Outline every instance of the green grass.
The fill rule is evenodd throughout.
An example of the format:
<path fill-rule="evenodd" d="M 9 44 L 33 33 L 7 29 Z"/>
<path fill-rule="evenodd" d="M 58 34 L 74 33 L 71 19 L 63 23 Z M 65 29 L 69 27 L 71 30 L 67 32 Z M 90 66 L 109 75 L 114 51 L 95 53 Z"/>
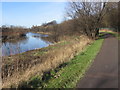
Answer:
<path fill-rule="evenodd" d="M 69 62 L 61 64 L 60 66 L 55 69 L 49 71 L 44 73 L 43 76 L 37 75 L 33 77 L 27 82 L 22 83 L 21 86 L 22 87 L 30 87 L 38 89 L 39 88 L 73 88 L 75 87 L 78 80 L 80 80 L 80 78 L 84 76 L 85 73 L 88 68 L 92 63 L 92 62 L 96 56 L 99 51 L 103 41 L 103 39 L 99 39 L 95 41 L 91 45 L 87 46 L 85 50 L 77 55 Z"/>
<path fill-rule="evenodd" d="M 63 45 L 70 44 L 70 42 L 66 41 L 59 43 L 59 45 Z"/>
<path fill-rule="evenodd" d="M 41 55 L 46 54 L 48 50 L 46 49 L 57 49 L 58 48 L 59 50 L 60 46 L 63 46 L 67 44 L 70 44 L 70 42 L 65 41 L 63 42 L 58 43 L 56 46 L 45 47 L 44 50 L 38 51 L 36 53 L 35 52 L 33 56 L 37 56 Z"/>
<path fill-rule="evenodd" d="M 112 32 L 106 31 L 108 32 L 104 31 L 100 31 L 99 37 L 104 35 L 104 33 L 110 34 L 117 38 L 119 41 L 120 39 L 120 34 L 117 32 Z"/>
<path fill-rule="evenodd" d="M 47 51 L 37 51 L 37 52 L 33 54 L 33 56 L 37 56 L 42 55 L 47 53 Z"/>
<path fill-rule="evenodd" d="M 60 76 L 58 78 L 54 78 L 49 80 L 47 84 L 46 82 L 46 87 L 49 88 L 71 88 L 75 87 L 77 82 L 84 74 L 88 67 L 91 63 L 91 62 L 95 57 L 99 50 L 102 44 L 103 39 L 102 41 L 102 39 L 100 40 L 95 41 L 92 45 L 88 46 L 86 50 L 73 58 L 70 62 L 68 62 L 66 67 L 62 68 L 59 72 L 57 72 L 56 76 Z"/>
<path fill-rule="evenodd" d="M 71 42 L 65 41 L 61 42 L 56 44 L 57 45 L 46 47 L 46 49 L 59 49 L 61 45 L 62 46 L 63 46 L 67 44 L 71 44 L 69 43 Z"/>
<path fill-rule="evenodd" d="M 118 37 L 119 34 L 114 32 L 106 32 L 111 34 L 115 37 Z"/>

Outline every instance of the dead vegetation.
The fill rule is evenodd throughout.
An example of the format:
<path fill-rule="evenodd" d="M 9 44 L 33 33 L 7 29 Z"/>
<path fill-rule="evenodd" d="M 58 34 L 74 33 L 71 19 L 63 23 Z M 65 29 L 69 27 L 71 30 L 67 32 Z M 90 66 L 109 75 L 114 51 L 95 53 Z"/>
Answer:
<path fill-rule="evenodd" d="M 65 21 L 59 24 L 52 22 L 46 23 L 40 26 L 33 26 L 30 30 L 30 31 L 44 34 L 49 34 L 49 37 L 43 37 L 43 39 L 53 42 L 54 42 L 54 45 L 50 45 L 50 46 L 45 48 L 29 51 L 27 51 L 27 52 L 15 55 L 2 57 L 2 79 L 3 83 L 2 86 L 3 88 L 12 87 L 17 87 L 17 84 L 18 86 L 20 82 L 28 80 L 30 77 L 38 73 L 41 74 L 45 72 L 58 66 L 58 65 L 68 61 L 84 48 L 85 48 L 85 46 L 92 42 L 92 40 L 88 38 L 92 37 L 93 39 L 93 41 L 98 34 L 98 29 L 102 23 L 104 27 L 111 26 L 116 26 L 116 15 L 114 15 L 115 20 L 112 22 L 111 17 L 113 17 L 114 16 L 110 13 L 110 16 L 105 15 L 105 17 L 103 17 L 106 12 L 107 7 L 106 9 L 107 4 L 109 7 L 109 3 L 93 3 L 87 2 L 89 3 L 81 2 L 71 2 L 70 5 L 70 12 L 68 9 L 68 15 L 73 19 Z M 4 31 L 2 31 L 3 34 L 2 39 L 6 40 L 4 39 L 16 38 L 16 36 L 24 36 L 24 29 L 16 28 L 15 26 L 15 30 L 13 34 L 12 31 L 12 29 L 6 29 L 6 27 L 4 27 Z M 109 12 L 115 12 L 117 13 L 116 8 L 113 4 Z M 7 36 L 5 35 L 10 35 L 11 33 L 12 37 L 11 36 Z M 108 21 L 111 21 L 112 23 L 108 23 Z M 7 30 L 11 32 L 6 32 Z M 97 8 L 95 7 L 98 6 Z M 82 4 L 82 8 L 81 6 Z M 107 18 L 108 16 L 108 20 Z"/>
<path fill-rule="evenodd" d="M 58 66 L 58 65 L 68 61 L 78 52 L 82 51 L 82 50 L 85 46 L 91 42 L 91 40 L 87 38 L 89 37 L 83 36 L 79 37 L 72 37 L 71 40 L 65 41 L 60 42 L 45 48 L 35 50 L 26 52 L 19 55 L 15 55 L 6 57 L 3 57 L 2 69 L 2 73 L 3 85 L 4 88 L 9 87 L 12 85 L 17 85 L 21 82 L 25 80 L 28 80 L 29 78 L 37 73 L 39 73 L 41 74 L 46 71 L 54 68 Z"/>
<path fill-rule="evenodd" d="M 22 37 L 25 37 L 27 32 L 28 32 L 28 29 L 23 27 L 13 26 L 8 26 L 2 25 L 4 26 L 0 27 L 1 31 L 0 31 L 2 39 L 2 42 L 11 41 L 14 39 L 15 40 L 16 38 L 16 40 Z"/>

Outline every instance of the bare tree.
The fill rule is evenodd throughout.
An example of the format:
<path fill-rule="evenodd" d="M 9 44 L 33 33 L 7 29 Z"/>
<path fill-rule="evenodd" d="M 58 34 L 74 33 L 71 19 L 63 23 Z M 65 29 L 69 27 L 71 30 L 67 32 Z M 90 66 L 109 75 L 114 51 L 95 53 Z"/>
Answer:
<path fill-rule="evenodd" d="M 119 25 L 118 24 L 119 19 L 118 18 L 118 11 L 119 13 L 118 6 L 118 2 L 108 2 L 106 6 L 107 10 L 107 12 L 103 19 L 102 23 L 104 27 L 114 28 L 117 32 L 117 30 Z"/>
<path fill-rule="evenodd" d="M 118 32 L 120 32 L 120 17 L 118 17 Z M 118 6 L 118 16 L 120 16 L 120 0 L 118 3 L 119 8 Z"/>
<path fill-rule="evenodd" d="M 102 20 L 104 15 L 105 15 L 106 11 L 106 2 L 76 2 L 70 1 L 72 2 L 69 2 L 67 10 L 67 16 L 73 18 L 71 19 L 76 19 L 79 26 L 83 32 L 84 33 L 91 38 L 94 38 L 98 35 L 99 31 L 100 24 Z"/>

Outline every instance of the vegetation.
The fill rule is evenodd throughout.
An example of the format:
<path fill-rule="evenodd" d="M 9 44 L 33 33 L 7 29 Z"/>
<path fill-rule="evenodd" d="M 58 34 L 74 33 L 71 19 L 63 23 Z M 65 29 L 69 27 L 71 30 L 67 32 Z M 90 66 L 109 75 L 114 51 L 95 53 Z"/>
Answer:
<path fill-rule="evenodd" d="M 120 34 L 118 32 L 114 32 L 114 30 L 108 30 L 110 29 L 106 30 L 108 29 L 104 30 L 100 30 L 99 37 L 102 37 L 106 35 L 107 34 L 108 35 L 112 35 L 110 36 L 115 37 L 119 40 L 120 40 Z"/>
<path fill-rule="evenodd" d="M 70 2 L 69 5 L 67 12 L 67 15 L 72 18 L 76 20 L 74 21 L 78 23 L 76 23 L 77 25 L 78 26 L 79 26 L 82 32 L 83 33 L 90 37 L 90 38 L 94 38 L 98 35 L 99 29 L 98 29 L 100 26 L 101 20 L 102 22 L 103 17 L 106 12 L 106 2 Z"/>
<path fill-rule="evenodd" d="M 53 69 L 49 71 L 44 73 L 42 76 L 38 75 L 34 76 L 27 82 L 22 83 L 20 86 L 21 87 L 38 88 L 75 88 L 77 82 L 85 73 L 85 72 L 91 64 L 92 63 L 94 59 L 97 54 L 98 53 L 103 41 L 103 39 L 99 39 L 95 41 L 95 42 L 90 45 L 86 47 L 86 49 L 77 55 L 69 62 L 64 63 L 60 65 L 60 66 L 55 69 Z"/>
<path fill-rule="evenodd" d="M 55 23 L 51 23 L 56 21 L 53 21 L 46 23 L 40 26 L 33 26 L 31 29 L 31 31 L 34 31 L 46 33 L 52 33 L 49 36 L 49 40 L 54 40 L 52 41 L 57 42 L 63 39 L 65 39 L 64 37 L 66 36 L 79 35 L 83 34 L 88 36 L 90 38 L 95 39 L 99 34 L 99 28 L 103 27 L 114 28 L 116 32 L 119 26 L 118 23 L 118 3 L 116 2 L 98 2 L 71 2 L 73 1 L 69 2 L 67 7 L 66 8 L 66 18 L 70 18 L 70 19 L 59 24 Z M 46 39 L 48 39 L 47 37 Z"/>
<path fill-rule="evenodd" d="M 118 21 L 119 21 L 118 18 L 119 14 L 118 16 L 119 11 L 118 8 L 118 3 L 116 2 L 108 2 L 106 8 L 107 6 L 107 11 L 104 17 L 103 18 L 102 23 L 102 27 L 113 28 L 116 30 L 117 33 L 118 26 L 119 28 Z"/>
<path fill-rule="evenodd" d="M 2 30 L 2 37 L 3 41 L 8 38 L 8 39 L 13 38 L 15 37 L 13 36 L 24 36 L 26 31 L 38 32 L 39 33 L 46 34 L 50 34 L 48 39 L 54 42 L 57 42 L 66 38 L 63 37 L 74 35 L 79 35 L 83 34 L 89 36 L 89 38 L 95 39 L 98 35 L 99 31 L 99 28 L 104 27 L 115 28 L 116 31 L 120 31 L 118 23 L 118 14 L 119 16 L 118 4 L 120 3 L 116 2 L 72 2 L 72 1 L 68 3 L 68 6 L 66 6 L 66 18 L 70 18 L 69 20 L 65 21 L 61 22 L 63 23 L 57 24 L 57 22 L 55 20 L 47 23 L 44 23 L 40 26 L 34 26 L 29 29 L 25 30 L 25 28 L 21 27 L 17 27 L 13 26 L 7 27 L 3 25 Z M 10 35 L 8 37 L 8 33 L 13 32 L 13 31 L 15 32 Z M 18 34 L 15 34 L 16 33 Z"/>
<path fill-rule="evenodd" d="M 0 28 L 2 28 L 0 32 L 1 34 L 2 32 L 1 36 L 2 34 L 2 42 L 14 40 L 16 38 L 18 41 L 19 39 L 20 38 L 26 36 L 26 34 L 28 31 L 28 29 L 23 27 L 13 26 L 6 26 L 4 25 Z"/>
<path fill-rule="evenodd" d="M 8 40 L 17 39 L 25 36 L 26 32 L 30 31 L 33 32 L 45 34 L 49 34 L 49 36 L 47 37 L 43 37 L 43 39 L 53 42 L 54 44 L 49 46 L 49 47 L 33 50 L 23 53 L 15 55 L 7 56 L 3 56 L 2 59 L 2 75 L 3 87 L 16 87 L 23 88 L 21 87 L 43 88 L 50 87 L 48 88 L 58 87 L 56 88 L 62 87 L 64 88 L 75 87 L 76 83 L 84 74 L 92 62 L 99 50 L 103 40 L 104 32 L 99 34 L 99 28 L 103 27 L 115 28 L 116 32 L 118 27 L 118 31 L 120 31 L 119 26 L 117 23 L 119 22 L 117 16 L 118 12 L 117 7 L 118 9 L 118 3 L 100 2 L 69 2 L 68 5 L 66 13 L 66 18 L 71 18 L 68 20 L 64 21 L 58 25 L 56 21 L 47 22 L 49 23 L 44 23 L 40 26 L 34 26 L 29 29 L 23 28 L 25 27 L 21 27 L 9 26 L 11 27 L 2 26 L 0 29 L 2 29 L 0 33 L 2 33 L 2 40 L 4 41 Z M 116 34 L 118 33 L 109 32 L 113 35 L 111 36 L 119 36 L 120 39 L 120 36 Z M 92 45 L 91 43 L 95 40 L 96 40 Z M 83 51 L 82 51 L 85 47 L 87 48 Z"/>
<path fill-rule="evenodd" d="M 2 57 L 3 62 L 2 63 L 2 74 L 3 87 L 8 87 L 12 85 L 14 85 L 16 87 L 22 81 L 27 81 L 30 77 L 35 75 L 37 73 L 41 74 L 48 70 L 56 68 L 58 66 L 63 63 L 68 61 L 77 53 L 81 51 L 82 51 L 83 48 L 86 48 L 84 47 L 93 41 L 88 38 L 89 37 L 84 36 L 80 36 L 78 37 L 74 36 L 74 37 L 67 38 L 66 42 L 65 40 L 64 40 L 55 44 L 49 46 L 49 47 L 33 50 L 19 54 L 15 55 L 7 56 Z M 13 79 L 16 77 L 16 80 Z"/>

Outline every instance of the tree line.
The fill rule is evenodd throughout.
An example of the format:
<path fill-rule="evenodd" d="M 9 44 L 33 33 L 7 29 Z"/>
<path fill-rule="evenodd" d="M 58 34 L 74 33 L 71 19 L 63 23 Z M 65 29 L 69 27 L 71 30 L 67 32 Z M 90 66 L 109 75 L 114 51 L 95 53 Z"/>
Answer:
<path fill-rule="evenodd" d="M 66 6 L 66 15 L 65 16 L 66 18 L 70 18 L 68 20 L 66 20 L 59 24 L 57 24 L 57 22 L 55 20 L 47 23 L 44 23 L 41 26 L 33 26 L 29 30 L 31 31 L 34 31 L 34 32 L 49 32 L 49 33 L 52 33 L 51 37 L 55 39 L 55 41 L 59 41 L 60 39 L 61 38 L 65 36 L 71 36 L 71 35 L 81 35 L 81 34 L 84 34 L 87 35 L 89 38 L 95 39 L 98 36 L 99 33 L 99 28 L 104 28 L 104 27 L 107 27 L 107 28 L 114 28 L 116 31 L 120 31 L 120 27 L 119 27 L 120 25 L 119 24 L 120 24 L 119 18 L 118 18 L 120 15 L 120 7 L 118 7 L 120 3 L 120 2 L 74 2 L 74 1 L 70 1 L 70 2 L 68 2 L 67 6 Z M 16 30 L 16 31 L 23 31 L 21 30 L 22 28 L 20 27 L 18 28 L 18 27 L 14 27 L 14 30 Z M 6 27 L 3 27 L 3 30 L 2 30 L 3 32 L 6 31 Z M 11 27 L 12 29 L 10 29 L 10 30 L 8 29 L 9 31 L 13 29 L 13 27 Z"/>
<path fill-rule="evenodd" d="M 59 41 L 59 38 L 64 36 L 67 35 L 84 34 L 88 36 L 90 38 L 95 39 L 99 34 L 99 28 L 113 28 L 117 31 L 120 31 L 118 23 L 119 23 L 118 16 L 119 18 L 119 11 L 118 2 L 74 2 L 72 1 L 67 3 L 69 4 L 66 7 L 66 13 L 65 17 L 69 19 L 59 24 L 56 23 L 51 25 L 47 25 L 52 22 L 50 22 L 47 24 L 43 24 L 40 26 L 33 26 L 32 29 L 34 31 L 40 31 L 53 33 L 53 37 L 58 39 Z"/>
<path fill-rule="evenodd" d="M 21 26 L 17 26 L 9 25 L 11 26 L 3 25 L 4 26 L 0 27 L 0 34 L 1 36 L 0 37 L 2 37 L 2 42 L 4 42 L 8 40 L 17 39 L 21 37 L 27 36 L 26 35 L 26 33 L 30 30 L 26 28 Z"/>
<path fill-rule="evenodd" d="M 118 10 L 119 12 L 118 7 L 118 2 L 69 2 L 69 7 L 67 9 L 67 15 L 73 19 L 74 19 L 77 25 L 75 26 L 79 26 L 80 30 L 84 33 L 91 38 L 94 38 L 98 36 L 99 32 L 99 28 L 103 27 L 114 28 L 117 30 L 118 30 Z"/>

